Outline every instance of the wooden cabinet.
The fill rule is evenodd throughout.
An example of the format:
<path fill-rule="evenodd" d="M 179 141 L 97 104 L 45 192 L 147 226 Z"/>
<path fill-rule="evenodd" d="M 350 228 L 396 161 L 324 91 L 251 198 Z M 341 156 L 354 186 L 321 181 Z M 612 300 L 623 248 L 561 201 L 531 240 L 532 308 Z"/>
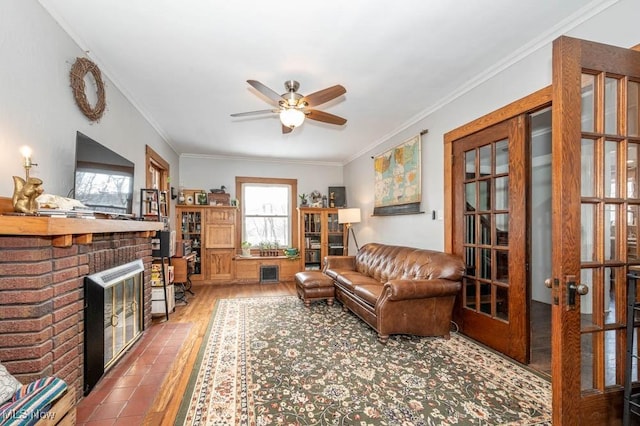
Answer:
<path fill-rule="evenodd" d="M 207 279 L 210 281 L 223 281 L 228 284 L 234 277 L 233 264 L 234 254 L 234 250 L 230 249 L 207 249 L 206 254 L 207 268 L 208 274 Z"/>
<path fill-rule="evenodd" d="M 182 230 L 182 239 L 192 239 L 192 249 L 195 254 L 194 267 L 194 273 L 190 277 L 192 281 L 222 282 L 227 283 L 234 279 L 233 259 L 235 254 L 236 222 L 237 208 L 226 206 L 177 206 L 177 224 Z"/>
<path fill-rule="evenodd" d="M 241 257 L 237 255 L 239 251 L 236 232 L 237 208 L 228 206 L 189 206 L 179 205 L 176 210 L 176 226 L 180 229 L 178 233 L 181 240 L 191 239 L 194 259 L 193 274 L 189 277 L 194 283 L 198 281 L 213 284 L 246 283 L 257 283 L 261 281 L 261 268 L 278 266 L 279 281 L 293 281 L 295 273 L 301 269 L 300 260 L 291 260 L 284 256 L 258 257 Z M 337 223 L 337 209 L 310 209 L 316 212 L 323 210 L 332 210 L 332 214 L 327 216 L 327 220 Z M 181 276 L 181 271 L 186 268 L 179 267 L 176 262 L 176 277 Z M 341 233 L 338 244 L 342 245 Z M 334 236 L 335 232 L 326 234 Z M 177 277 L 176 282 L 181 282 Z"/>
<path fill-rule="evenodd" d="M 239 283 L 256 283 L 261 282 L 261 268 L 266 267 L 278 267 L 278 281 L 282 282 L 289 281 L 293 281 L 295 273 L 300 272 L 300 262 L 296 259 L 290 259 L 284 256 L 264 257 L 235 257 L 235 280 Z"/>
<path fill-rule="evenodd" d="M 344 241 L 346 228 L 341 224 L 338 223 L 338 209 L 334 208 L 299 208 L 300 220 L 300 253 L 305 270 L 322 269 L 324 257 L 328 255 L 344 255 Z"/>
<path fill-rule="evenodd" d="M 235 246 L 235 236 L 236 232 L 235 228 L 236 208 L 226 208 L 216 207 L 215 210 L 207 210 L 207 218 L 205 226 L 205 247 L 209 249 L 228 248 L 233 249 Z"/>
<path fill-rule="evenodd" d="M 189 207 L 181 206 L 176 207 L 176 228 L 179 230 L 178 235 L 178 241 L 187 240 L 191 241 L 192 252 L 194 255 L 194 264 L 192 280 L 197 281 L 203 279 L 202 270 L 202 231 L 203 221 L 205 217 L 205 212 L 204 207 L 197 207 L 191 206 Z"/>

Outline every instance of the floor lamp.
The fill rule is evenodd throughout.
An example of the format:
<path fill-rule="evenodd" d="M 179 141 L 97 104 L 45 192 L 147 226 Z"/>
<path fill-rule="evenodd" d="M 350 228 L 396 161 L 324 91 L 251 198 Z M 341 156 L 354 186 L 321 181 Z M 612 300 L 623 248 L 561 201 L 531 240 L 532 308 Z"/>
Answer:
<path fill-rule="evenodd" d="M 352 228 L 353 224 L 361 222 L 361 212 L 359 208 L 346 208 L 344 209 L 338 209 L 338 223 L 343 224 L 347 228 L 346 237 L 346 242 L 344 248 L 344 254 L 348 256 L 349 240 L 349 234 L 351 233 L 355 242 L 357 250 L 359 250 L 359 248 L 355 234 Z"/>

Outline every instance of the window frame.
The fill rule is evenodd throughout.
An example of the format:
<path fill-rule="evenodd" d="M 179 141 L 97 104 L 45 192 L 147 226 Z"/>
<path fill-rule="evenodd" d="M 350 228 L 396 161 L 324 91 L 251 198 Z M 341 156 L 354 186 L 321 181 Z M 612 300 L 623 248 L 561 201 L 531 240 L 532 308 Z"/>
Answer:
<path fill-rule="evenodd" d="M 239 216 L 240 220 L 239 226 L 236 227 L 236 241 L 239 249 L 243 240 L 245 220 L 244 213 L 243 192 L 242 187 L 246 184 L 269 185 L 286 185 L 290 186 L 290 204 L 291 206 L 289 222 L 291 228 L 289 232 L 291 239 L 290 244 L 293 248 L 298 246 L 298 223 L 297 200 L 297 179 L 277 178 L 249 177 L 240 177 L 236 176 L 236 188 L 235 192 L 241 208 Z"/>

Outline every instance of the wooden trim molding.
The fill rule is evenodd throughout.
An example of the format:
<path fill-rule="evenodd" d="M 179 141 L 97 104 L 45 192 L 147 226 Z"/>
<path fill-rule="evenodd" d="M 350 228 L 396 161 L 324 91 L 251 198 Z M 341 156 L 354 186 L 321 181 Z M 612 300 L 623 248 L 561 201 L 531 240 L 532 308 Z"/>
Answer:
<path fill-rule="evenodd" d="M 453 144 L 458 140 L 469 135 L 491 126 L 512 118 L 518 115 L 535 111 L 550 105 L 552 101 L 552 86 L 548 86 L 529 95 L 455 129 L 444 134 L 444 140 L 444 248 L 446 252 L 451 252 L 453 248 L 453 234 L 452 230 L 453 222 L 453 176 L 452 172 L 453 168 Z"/>

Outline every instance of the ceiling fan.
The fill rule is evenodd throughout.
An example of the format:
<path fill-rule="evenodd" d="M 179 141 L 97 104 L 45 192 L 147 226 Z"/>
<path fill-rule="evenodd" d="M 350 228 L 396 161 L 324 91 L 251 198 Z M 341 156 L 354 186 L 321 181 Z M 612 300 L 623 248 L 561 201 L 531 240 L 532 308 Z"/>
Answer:
<path fill-rule="evenodd" d="M 230 114 L 233 117 L 238 117 L 263 114 L 268 113 L 278 113 L 282 124 L 282 133 L 289 133 L 296 127 L 300 126 L 306 118 L 331 124 L 344 125 L 348 120 L 338 116 L 310 108 L 320 105 L 338 97 L 346 93 L 346 89 L 340 85 L 335 85 L 305 96 L 298 93 L 299 83 L 293 80 L 285 81 L 284 85 L 287 92 L 281 95 L 258 81 L 254 80 L 247 80 L 248 83 L 271 101 L 276 108 L 271 109 Z"/>

